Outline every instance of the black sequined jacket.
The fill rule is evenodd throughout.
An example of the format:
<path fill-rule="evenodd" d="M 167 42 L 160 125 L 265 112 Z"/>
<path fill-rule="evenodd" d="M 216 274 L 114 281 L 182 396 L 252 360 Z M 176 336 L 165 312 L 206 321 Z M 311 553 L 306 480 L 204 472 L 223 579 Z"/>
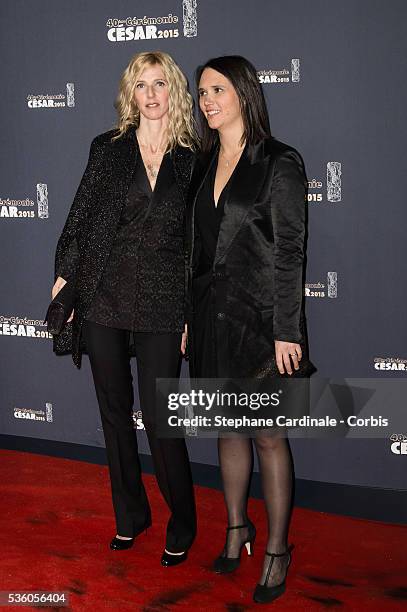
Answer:
<path fill-rule="evenodd" d="M 111 142 L 115 129 L 99 135 L 92 141 L 88 163 L 76 194 L 61 235 L 57 244 L 55 260 L 55 279 L 60 276 L 76 284 L 76 297 L 73 322 L 67 324 L 61 334 L 54 337 L 54 351 L 58 354 L 72 353 L 74 364 L 80 369 L 82 352 L 87 351 L 81 337 L 82 325 L 106 265 L 132 178 L 135 163 L 139 150 L 134 127 L 130 127 L 122 138 Z M 194 158 L 192 150 L 182 147 L 176 147 L 171 154 L 177 186 L 176 198 L 172 189 L 163 195 L 146 225 L 143 241 L 148 256 L 144 259 L 141 253 L 140 261 L 144 261 L 144 280 L 156 288 L 156 303 L 160 305 L 161 324 L 154 319 L 161 331 L 179 331 L 184 319 L 184 256 L 185 204 Z M 167 310 L 163 309 L 163 302 L 169 305 Z M 174 308 L 174 303 L 178 303 L 178 308 Z"/>

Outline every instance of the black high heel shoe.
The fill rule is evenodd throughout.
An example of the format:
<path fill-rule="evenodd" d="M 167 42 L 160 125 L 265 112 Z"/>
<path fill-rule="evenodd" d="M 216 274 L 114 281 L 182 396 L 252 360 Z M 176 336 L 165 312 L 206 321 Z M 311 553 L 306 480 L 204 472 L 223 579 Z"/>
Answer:
<path fill-rule="evenodd" d="M 121 539 L 116 536 L 111 540 L 110 545 L 110 550 L 125 550 L 129 549 L 133 546 L 135 538 L 143 532 L 147 533 L 147 529 L 151 526 L 151 519 L 149 519 L 145 525 L 137 531 L 137 532 L 132 538 L 128 539 Z"/>
<path fill-rule="evenodd" d="M 178 565 L 186 560 L 188 556 L 188 551 L 185 551 L 181 554 L 171 554 L 167 552 L 164 549 L 164 551 L 161 558 L 161 565 L 165 567 L 170 567 Z"/>
<path fill-rule="evenodd" d="M 257 584 L 257 585 L 253 594 L 253 598 L 256 603 L 270 603 L 285 592 L 286 578 L 289 566 L 291 562 L 291 551 L 294 545 L 290 545 L 286 551 L 278 554 L 266 552 L 267 556 L 271 557 L 267 570 L 266 577 L 263 584 Z M 277 557 L 282 557 L 286 555 L 290 555 L 286 569 L 286 575 L 284 579 L 280 584 L 272 586 L 267 586 L 267 584 L 271 571 L 274 560 Z"/>
<path fill-rule="evenodd" d="M 133 537 L 129 539 L 125 539 L 117 538 L 116 536 L 111 540 L 110 545 L 110 549 L 113 550 L 125 550 L 129 549 L 133 546 L 134 540 L 136 538 Z"/>
<path fill-rule="evenodd" d="M 235 526 L 227 527 L 227 535 L 231 530 L 244 528 L 248 528 L 248 539 L 241 543 L 238 557 L 234 558 L 226 556 L 225 552 L 227 545 L 227 537 L 224 551 L 215 561 L 213 565 L 213 570 L 217 573 L 223 574 L 232 572 L 239 567 L 242 548 L 245 545 L 249 556 L 253 556 L 253 551 L 254 543 L 256 536 L 256 529 L 252 522 L 248 520 L 247 524 Z"/>

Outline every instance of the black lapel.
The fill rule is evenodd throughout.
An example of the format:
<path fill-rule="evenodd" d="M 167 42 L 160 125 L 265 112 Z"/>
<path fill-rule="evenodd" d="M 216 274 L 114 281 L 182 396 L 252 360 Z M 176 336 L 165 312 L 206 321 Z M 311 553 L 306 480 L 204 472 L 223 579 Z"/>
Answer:
<path fill-rule="evenodd" d="M 173 161 L 173 165 L 175 177 L 180 194 L 184 202 L 185 202 L 191 178 L 191 172 L 193 164 L 194 153 L 189 148 L 177 146 L 170 154 Z"/>
<path fill-rule="evenodd" d="M 135 127 L 131 126 L 123 137 L 111 143 L 112 150 L 111 185 L 111 193 L 112 197 L 109 203 L 109 207 L 111 207 L 111 213 L 114 217 L 120 215 L 123 206 L 130 186 L 139 150 L 135 132 Z"/>
<path fill-rule="evenodd" d="M 190 189 L 189 191 L 191 198 L 193 206 L 202 187 L 211 165 L 218 152 L 218 147 L 215 147 L 213 150 L 207 153 L 201 153 L 196 162 L 192 176 L 191 180 Z"/>
<path fill-rule="evenodd" d="M 195 228 L 194 224 L 195 206 L 198 195 L 202 187 L 209 170 L 212 162 L 217 153 L 218 146 L 211 151 L 207 153 L 200 153 L 195 162 L 188 193 L 186 213 L 186 239 L 189 264 L 193 263 L 192 262 L 195 238 Z"/>
<path fill-rule="evenodd" d="M 215 257 L 214 260 L 214 266 L 224 258 L 234 239 L 245 219 L 252 205 L 260 192 L 265 180 L 268 165 L 262 144 L 252 147 L 246 147 L 243 152 L 232 178 L 220 227 Z"/>

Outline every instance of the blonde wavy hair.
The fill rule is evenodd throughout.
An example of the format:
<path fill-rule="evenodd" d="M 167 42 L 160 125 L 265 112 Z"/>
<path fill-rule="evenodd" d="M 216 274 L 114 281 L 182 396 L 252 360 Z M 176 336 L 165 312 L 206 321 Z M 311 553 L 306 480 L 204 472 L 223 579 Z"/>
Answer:
<path fill-rule="evenodd" d="M 168 145 L 166 150 L 171 150 L 178 145 L 192 149 L 196 149 L 198 140 L 193 112 L 193 99 L 188 90 L 187 79 L 173 59 L 169 54 L 159 51 L 138 53 L 132 58 L 123 73 L 120 81 L 119 90 L 115 105 L 118 115 L 117 130 L 120 132 L 111 139 L 116 140 L 124 135 L 130 126 L 138 127 L 140 122 L 140 112 L 135 102 L 134 96 L 136 84 L 138 78 L 146 66 L 159 65 L 162 69 L 168 83 L 169 97 Z"/>

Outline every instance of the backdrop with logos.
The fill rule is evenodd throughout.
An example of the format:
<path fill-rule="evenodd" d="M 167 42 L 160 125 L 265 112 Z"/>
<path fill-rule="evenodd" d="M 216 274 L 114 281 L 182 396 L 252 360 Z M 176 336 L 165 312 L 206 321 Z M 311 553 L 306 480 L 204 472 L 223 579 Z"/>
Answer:
<path fill-rule="evenodd" d="M 346 387 L 357 414 L 369 409 L 369 397 L 376 395 L 376 413 L 386 417 L 389 406 L 405 406 L 407 362 L 404 305 L 406 301 L 404 236 L 407 218 L 404 194 L 407 85 L 403 79 L 407 42 L 404 31 L 407 7 L 403 0 L 381 1 L 264 0 L 248 3 L 244 0 L 132 0 L 79 2 L 4 0 L 1 6 L 3 157 L 0 198 L 0 227 L 2 272 L 0 314 L 1 433 L 101 447 L 104 441 L 88 359 L 84 357 L 81 370 L 77 370 L 70 357 L 56 357 L 52 351 L 52 341 L 43 323 L 53 280 L 55 246 L 85 166 L 92 137 L 113 127 L 117 116 L 113 107 L 120 75 L 135 52 L 160 49 L 171 54 L 187 75 L 195 98 L 194 71 L 199 64 L 217 55 L 238 54 L 247 57 L 256 67 L 268 104 L 273 135 L 297 148 L 304 157 L 309 182 L 308 203 L 308 255 L 305 291 L 311 356 L 322 377 L 338 384 L 325 389 L 327 403 L 336 401 L 335 388 Z M 324 437 L 292 437 L 292 447 L 298 479 L 400 490 L 405 487 L 407 425 L 396 419 L 393 426 L 362 435 L 353 428 Z M 217 465 L 216 441 L 190 438 L 191 460 L 209 465 Z M 134 426 L 140 429 L 140 451 L 149 453 L 136 402 Z"/>

